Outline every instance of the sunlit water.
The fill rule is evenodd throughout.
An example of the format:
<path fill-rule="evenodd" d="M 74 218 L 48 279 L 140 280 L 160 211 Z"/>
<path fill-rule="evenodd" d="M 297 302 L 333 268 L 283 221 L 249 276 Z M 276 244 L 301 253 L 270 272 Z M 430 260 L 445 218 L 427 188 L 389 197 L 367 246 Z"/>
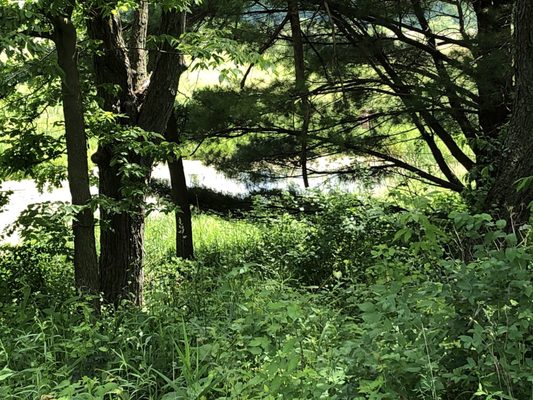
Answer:
<path fill-rule="evenodd" d="M 302 178 L 289 178 L 259 186 L 229 178 L 212 167 L 206 166 L 199 161 L 189 161 L 185 160 L 184 167 L 188 186 L 199 186 L 231 194 L 245 194 L 254 189 L 263 188 L 286 188 L 290 187 L 303 188 Z M 70 195 L 66 181 L 62 187 L 41 193 L 37 188 L 34 182 L 30 180 L 4 182 L 1 186 L 1 191 L 11 191 L 10 201 L 0 213 L 0 232 L 3 232 L 16 221 L 17 217 L 31 204 L 47 202 L 70 202 Z M 152 176 L 158 179 L 169 180 L 169 173 L 166 165 L 158 165 L 154 170 Z M 332 182 L 322 178 L 310 178 L 310 187 L 325 188 Z M 4 237 L 1 241 L 9 243 L 17 243 L 18 237 L 14 234 L 9 237 Z M 344 190 L 352 191 L 357 190 L 357 186 L 352 183 L 344 185 Z M 93 195 L 97 192 L 96 188 L 92 188 Z"/>

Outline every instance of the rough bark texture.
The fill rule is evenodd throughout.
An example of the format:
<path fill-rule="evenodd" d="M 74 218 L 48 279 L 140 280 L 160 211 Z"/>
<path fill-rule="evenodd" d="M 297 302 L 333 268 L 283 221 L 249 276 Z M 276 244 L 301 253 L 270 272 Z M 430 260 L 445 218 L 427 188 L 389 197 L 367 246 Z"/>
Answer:
<path fill-rule="evenodd" d="M 119 213 L 108 210 L 104 207 L 100 208 L 101 221 L 100 244 L 100 285 L 105 301 L 116 306 L 124 299 L 132 300 L 136 305 L 142 303 L 142 257 L 144 222 L 141 200 L 137 209 Z M 94 68 L 99 97 L 103 99 L 102 108 L 106 111 L 124 114 L 126 116 L 119 122 L 132 126 L 137 117 L 136 98 L 133 86 L 133 75 L 123 37 L 120 21 L 116 16 L 104 14 L 98 10 L 93 11 L 87 27 L 91 38 L 101 41 L 104 51 L 94 56 Z M 99 147 L 93 158 L 99 169 L 99 194 L 117 201 L 124 200 L 119 188 L 123 187 L 118 167 L 112 163 L 114 144 L 108 141 Z M 118 94 L 108 89 L 111 84 L 119 88 Z"/>
<path fill-rule="evenodd" d="M 172 160 L 168 162 L 171 184 L 171 197 L 173 202 L 177 208 L 175 212 L 176 234 L 176 256 L 181 258 L 188 259 L 194 258 L 194 254 L 191 210 L 188 197 L 188 192 L 184 170 L 182 156 L 176 160 Z M 179 143 L 179 131 L 176 117 L 173 112 L 170 118 L 167 127 L 166 135 L 166 140 L 173 143 Z"/>
<path fill-rule="evenodd" d="M 163 134 L 165 132 L 168 120 L 174 108 L 174 103 L 181 74 L 186 69 L 183 55 L 176 49 L 167 42 L 162 47 L 157 59 L 145 97 L 140 108 L 139 116 L 137 122 L 137 126 L 147 131 L 156 132 Z M 161 27 L 162 32 L 171 36 L 178 37 L 184 32 L 185 26 L 185 13 L 170 12 L 163 14 L 162 18 Z"/>
<path fill-rule="evenodd" d="M 136 119 L 136 107 L 135 109 L 136 98 L 132 82 L 133 80 L 133 75 L 130 63 L 122 33 L 122 29 L 120 21 L 118 17 L 114 15 L 107 15 L 102 11 L 97 9 L 91 11 L 88 21 L 88 32 L 91 39 L 96 40 L 101 44 L 100 53 L 96 54 L 94 58 L 94 70 L 99 98 L 103 99 L 103 109 L 107 111 L 112 111 L 124 113 L 131 119 Z M 109 86 L 110 84 L 119 87 L 119 93 L 115 93 Z"/>
<path fill-rule="evenodd" d="M 149 84 L 139 90 L 139 73 L 146 64 L 146 60 L 136 60 L 135 65 L 141 70 L 134 70 L 124 43 L 120 22 L 117 17 L 95 9 L 89 24 L 89 33 L 93 39 L 102 40 L 104 53 L 95 55 L 95 74 L 104 110 L 126 115 L 119 123 L 128 126 L 136 126 L 150 132 L 164 133 L 173 107 L 180 75 L 184 68 L 183 57 L 168 43 L 163 45 L 156 61 Z M 112 141 L 101 146 L 93 158 L 98 165 L 100 174 L 100 194 L 120 202 L 126 201 L 129 206 L 127 210 L 117 213 L 102 208 L 101 252 L 100 261 L 102 291 L 107 302 L 117 305 L 124 299 L 132 301 L 136 304 L 142 304 L 144 221 L 145 217 L 143 192 L 150 177 L 152 162 L 151 157 L 140 157 L 133 153 L 127 155 L 128 162 L 139 164 L 146 168 L 147 172 L 145 176 L 134 179 L 128 178 L 127 182 L 112 161 L 116 148 Z M 161 33 L 177 37 L 182 33 L 184 24 L 184 13 L 168 12 L 162 14 Z M 125 196 L 122 190 L 126 184 L 140 188 L 138 199 Z M 120 87 L 118 94 L 105 89 L 111 84 Z M 139 15 L 136 19 L 137 23 L 142 23 L 147 16 Z M 137 47 L 144 48 L 146 44 L 140 42 L 137 36 Z M 135 31 L 141 32 L 144 28 L 135 27 Z M 141 57 L 143 52 L 133 52 Z"/>
<path fill-rule="evenodd" d="M 512 99 L 513 85 L 512 48 L 512 32 L 511 25 L 513 1 L 509 0 L 494 1 L 490 0 L 474 0 L 473 4 L 476 15 L 478 32 L 474 52 L 477 63 L 475 78 L 479 96 L 478 116 L 482 135 L 480 136 L 481 140 L 473 143 L 473 149 L 476 154 L 479 169 L 490 165 L 499 152 L 499 141 L 501 137 L 501 129 L 509 121 Z"/>
<path fill-rule="evenodd" d="M 308 132 L 311 115 L 311 107 L 308 90 L 306 82 L 305 65 L 304 53 L 298 2 L 297 0 L 288 0 L 288 13 L 290 21 L 291 29 L 295 71 L 296 89 L 301 102 L 302 125 L 300 138 L 301 142 L 301 150 L 300 161 L 302 172 L 303 183 L 305 188 L 309 187 L 307 164 L 307 154 Z"/>
<path fill-rule="evenodd" d="M 62 98 L 65 126 L 65 133 L 67 149 L 67 159 L 68 179 L 73 205 L 80 206 L 85 206 L 91 201 L 87 154 L 87 144 L 81 96 L 81 89 L 77 61 L 76 41 L 77 43 L 76 30 L 69 17 L 54 17 L 53 21 L 54 29 L 54 40 L 57 52 L 59 65 L 63 72 L 62 81 Z M 90 208 L 86 208 L 77 214 L 73 223 L 75 284 L 78 289 L 95 293 L 99 292 L 99 270 L 95 242 L 95 225 L 93 213 Z"/>
<path fill-rule="evenodd" d="M 148 1 L 141 1 L 134 13 L 134 20 L 132 26 L 132 31 L 130 41 L 130 55 L 132 71 L 133 73 L 132 82 L 136 92 L 138 92 L 142 90 L 143 85 L 147 78 L 148 52 L 146 48 L 146 44 L 148 25 L 148 18 L 149 14 L 148 5 Z"/>
<path fill-rule="evenodd" d="M 110 228 L 104 228 L 101 232 L 101 245 L 108 249 L 101 254 L 101 289 L 104 295 L 104 300 L 111 304 L 118 305 L 121 300 L 128 300 L 138 305 L 142 304 L 143 274 L 144 221 L 144 214 L 142 210 L 134 210 L 129 213 L 106 214 L 106 222 Z"/>
<path fill-rule="evenodd" d="M 487 200 L 488 206 L 494 206 L 499 211 L 498 215 L 511 219 L 516 224 L 526 223 L 530 217 L 529 205 L 533 200 L 533 184 L 528 184 L 522 191 L 517 191 L 517 180 L 533 176 L 533 52 L 533 2 L 529 0 L 518 0 L 516 4 L 514 25 L 515 29 L 515 70 L 516 92 L 510 126 L 504 145 L 503 155 L 501 159 L 494 184 L 489 193 Z"/>

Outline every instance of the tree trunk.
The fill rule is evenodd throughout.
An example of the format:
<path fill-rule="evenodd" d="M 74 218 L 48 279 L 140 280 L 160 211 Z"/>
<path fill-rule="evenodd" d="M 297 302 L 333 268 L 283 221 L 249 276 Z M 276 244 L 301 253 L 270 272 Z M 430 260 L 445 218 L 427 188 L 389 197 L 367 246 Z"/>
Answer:
<path fill-rule="evenodd" d="M 533 185 L 530 181 L 518 192 L 517 187 L 517 181 L 533 176 L 533 37 L 531 33 L 533 29 L 533 2 L 529 0 L 517 0 L 516 4 L 514 25 L 515 29 L 515 71 L 516 93 L 509 130 L 504 143 L 502 156 L 498 165 L 496 178 L 486 200 L 488 206 L 496 207 L 497 216 L 503 216 L 518 225 L 528 223 L 530 216 L 530 204 L 533 200 Z"/>
<path fill-rule="evenodd" d="M 104 206 L 100 207 L 100 283 L 105 302 L 118 306 L 123 298 L 138 305 L 142 304 L 142 280 L 144 214 L 142 206 L 143 197 L 129 203 L 137 206 L 125 211 L 117 211 Z M 120 124 L 133 125 L 138 115 L 136 104 L 137 100 L 133 85 L 133 75 L 123 37 L 120 21 L 117 16 L 107 15 L 99 10 L 94 10 L 88 25 L 89 34 L 92 39 L 101 41 L 104 51 L 95 55 L 94 60 L 95 74 L 99 97 L 103 100 L 102 108 L 109 112 L 121 113 L 125 116 L 120 119 Z M 114 144 L 108 139 L 104 144 L 100 144 L 98 151 L 92 156 L 99 169 L 99 194 L 118 202 L 125 201 L 120 189 L 124 186 L 118 167 L 112 161 L 115 150 Z M 120 88 L 118 93 L 107 90 L 110 83 Z"/>
<path fill-rule="evenodd" d="M 100 245 L 101 290 L 104 297 L 104 301 L 117 307 L 123 299 L 138 305 L 142 304 L 143 274 L 142 266 L 143 262 L 144 232 L 144 199 L 141 195 L 138 199 L 131 199 L 129 210 L 119 212 L 101 206 L 100 212 L 101 216 Z M 126 200 L 121 192 L 124 184 L 117 167 L 112 165 L 109 157 L 104 160 L 99 160 L 99 192 L 112 199 L 120 202 Z"/>
<path fill-rule="evenodd" d="M 175 215 L 176 233 L 176 256 L 185 259 L 194 259 L 194 254 L 193 239 L 191 210 L 188 198 L 188 193 L 182 158 L 181 156 L 176 160 L 169 160 L 168 164 L 171 183 L 171 198 L 176 207 Z M 179 143 L 179 134 L 177 120 L 174 112 L 170 118 L 167 127 L 166 135 L 166 140 L 172 143 Z"/>
<path fill-rule="evenodd" d="M 509 120 L 513 87 L 512 46 L 512 32 L 511 25 L 513 1 L 509 0 L 496 1 L 488 0 L 474 0 L 473 5 L 477 20 L 477 26 L 478 30 L 474 52 L 477 63 L 475 78 L 479 96 L 478 117 L 481 130 L 480 140 L 472 144 L 477 160 L 479 170 L 491 165 L 499 153 L 502 128 Z"/>
<path fill-rule="evenodd" d="M 125 115 L 120 121 L 122 125 L 132 127 L 136 126 L 148 132 L 164 133 L 173 108 L 180 76 L 185 67 L 183 57 L 170 43 L 165 42 L 160 48 L 150 81 L 138 88 L 147 60 L 136 60 L 135 56 L 146 57 L 146 52 L 136 51 L 134 59 L 137 71 L 133 70 L 122 34 L 122 30 L 119 18 L 99 9 L 93 9 L 88 28 L 91 38 L 102 41 L 103 52 L 95 56 L 95 74 L 104 110 Z M 93 158 L 100 168 L 100 194 L 128 205 L 128 210 L 114 211 L 101 208 L 102 221 L 100 266 L 101 270 L 101 285 L 105 300 L 111 304 L 118 305 L 122 299 L 129 300 L 138 305 L 142 303 L 143 271 L 144 217 L 144 195 L 146 184 L 150 177 L 152 162 L 151 156 L 140 157 L 133 152 L 126 154 L 127 161 L 146 167 L 147 174 L 132 181 L 124 179 L 112 161 L 116 150 L 112 142 L 101 146 Z M 185 13 L 174 11 L 162 13 L 161 33 L 178 38 L 183 31 L 185 23 Z M 121 189 L 132 184 L 136 185 L 138 194 L 134 197 L 124 195 Z M 135 19 L 138 24 L 147 19 L 144 7 Z M 119 93 L 104 90 L 111 84 L 120 87 Z M 139 48 L 144 48 L 145 44 L 138 36 L 135 40 Z M 136 27 L 133 29 L 143 37 L 143 27 Z"/>
<path fill-rule="evenodd" d="M 288 0 L 288 14 L 290 19 L 295 69 L 296 90 L 301 102 L 301 106 L 302 122 L 300 138 L 301 144 L 301 150 L 300 161 L 304 186 L 305 188 L 309 188 L 307 161 L 307 155 L 308 133 L 311 115 L 311 107 L 308 90 L 306 82 L 304 53 L 299 11 L 298 0 Z"/>
<path fill-rule="evenodd" d="M 130 52 L 131 66 L 133 70 L 132 82 L 133 86 L 137 92 L 140 91 L 147 78 L 148 52 L 146 49 L 146 44 L 148 25 L 148 1 L 141 0 L 137 8 L 134 13 L 134 18 L 132 26 L 130 45 Z"/>
<path fill-rule="evenodd" d="M 88 206 L 91 199 L 88 168 L 87 151 L 87 144 L 81 95 L 81 90 L 77 60 L 76 44 L 77 44 L 76 30 L 69 17 L 55 17 L 53 20 L 55 41 L 59 65 L 63 72 L 62 81 L 62 99 L 65 124 L 65 131 L 67 150 L 67 164 L 69 185 L 73 205 L 86 207 L 77 214 L 73 223 L 75 284 L 78 289 L 95 293 L 99 293 L 99 273 L 94 230 L 95 226 L 93 212 Z"/>

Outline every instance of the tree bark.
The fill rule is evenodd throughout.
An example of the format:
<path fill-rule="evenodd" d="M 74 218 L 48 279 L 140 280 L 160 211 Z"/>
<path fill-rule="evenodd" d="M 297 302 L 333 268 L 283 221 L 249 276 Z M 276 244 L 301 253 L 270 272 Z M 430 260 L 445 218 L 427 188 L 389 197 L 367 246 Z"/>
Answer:
<path fill-rule="evenodd" d="M 56 47 L 59 65 L 63 73 L 62 80 L 62 98 L 65 127 L 65 133 L 67 149 L 67 163 L 69 187 L 73 205 L 85 207 L 76 216 L 73 223 L 75 284 L 77 288 L 85 292 L 98 293 L 100 289 L 99 282 L 99 270 L 95 242 L 95 225 L 93 213 L 88 206 L 91 199 L 88 168 L 87 147 L 80 81 L 77 60 L 77 52 L 76 47 L 77 41 L 76 30 L 70 17 L 53 17 L 54 33 L 53 37 Z"/>
<path fill-rule="evenodd" d="M 184 56 L 167 41 L 161 48 L 157 58 L 155 67 L 152 73 L 151 80 L 141 105 L 136 125 L 146 131 L 155 132 L 162 134 L 165 132 L 169 118 L 173 111 L 175 99 L 181 74 L 186 68 Z M 162 17 L 161 30 L 164 34 L 179 38 L 185 30 L 186 16 L 185 12 L 165 12 Z"/>
<path fill-rule="evenodd" d="M 138 305 L 142 303 L 142 274 L 144 219 L 143 198 L 131 202 L 131 209 L 119 212 L 100 206 L 100 284 L 104 299 L 108 303 L 118 307 L 121 300 L 129 300 Z M 99 97 L 103 100 L 102 107 L 105 111 L 124 114 L 118 123 L 133 126 L 138 115 L 137 100 L 133 85 L 133 74 L 122 33 L 122 29 L 119 18 L 94 9 L 88 24 L 89 37 L 102 42 L 103 52 L 94 55 L 94 68 Z M 100 195 L 118 202 L 125 200 L 120 189 L 124 186 L 119 169 L 112 161 L 116 150 L 113 141 L 108 139 L 104 144 L 100 143 L 98 150 L 93 156 L 93 160 L 99 167 L 99 191 Z M 118 93 L 108 90 L 110 84 L 119 88 Z"/>
<path fill-rule="evenodd" d="M 512 104 L 513 82 L 512 49 L 512 32 L 511 25 L 513 0 L 494 1 L 490 0 L 473 0 L 472 4 L 477 18 L 477 30 L 476 45 L 473 50 L 477 63 L 474 77 L 479 96 L 478 115 L 481 132 L 479 139 L 472 144 L 479 170 L 491 166 L 499 154 L 502 135 L 502 129 L 509 120 Z"/>
<path fill-rule="evenodd" d="M 308 133 L 311 115 L 311 107 L 308 90 L 306 82 L 305 66 L 305 62 L 302 36 L 299 12 L 298 0 L 288 0 L 288 13 L 290 21 L 291 29 L 295 71 L 296 89 L 301 102 L 301 108 L 302 120 L 300 140 L 301 142 L 301 148 L 300 161 L 304 186 L 305 188 L 309 188 L 307 161 L 307 155 Z"/>
<path fill-rule="evenodd" d="M 139 3 L 138 8 L 135 10 L 130 43 L 130 52 L 131 66 L 133 70 L 132 83 L 136 92 L 140 92 L 147 78 L 148 54 L 146 47 L 146 43 L 148 27 L 148 15 L 149 17 L 148 1 L 141 0 Z"/>
<path fill-rule="evenodd" d="M 101 246 L 107 250 L 101 252 L 101 289 L 106 302 L 117 307 L 122 300 L 127 300 L 139 306 L 143 301 L 143 279 L 144 221 L 145 217 L 143 208 L 129 212 L 113 213 L 103 213 L 108 220 L 102 222 L 107 225 L 101 229 Z M 110 184 L 112 180 L 104 179 L 104 186 Z M 107 194 L 112 186 L 108 186 L 103 189 Z"/>
<path fill-rule="evenodd" d="M 133 69 L 125 44 L 119 19 L 98 9 L 93 9 L 89 27 L 90 38 L 102 41 L 104 52 L 96 55 L 94 61 L 96 78 L 104 110 L 124 115 L 120 121 L 121 125 L 132 127 L 136 126 L 148 132 L 164 133 L 173 108 L 180 76 L 184 68 L 183 56 L 167 42 L 161 46 L 148 86 L 139 91 L 139 74 L 146 65 L 146 60 L 135 60 L 138 70 Z M 117 306 L 121 300 L 128 300 L 138 305 L 142 304 L 144 225 L 145 214 L 144 207 L 144 192 L 149 179 L 153 161 L 151 156 L 140 156 L 132 152 L 126 155 L 128 162 L 134 163 L 146 168 L 146 175 L 134 179 L 122 177 L 117 166 L 113 164 L 113 158 L 117 151 L 116 147 L 112 142 L 101 146 L 93 158 L 100 168 L 100 194 L 128 205 L 128 209 L 119 212 L 102 208 L 101 251 L 100 263 L 101 271 L 101 286 L 106 301 Z M 180 36 L 184 28 L 185 14 L 177 11 L 163 12 L 160 33 L 176 37 Z M 135 198 L 127 197 L 122 190 L 125 186 L 134 184 L 139 190 Z M 105 90 L 110 84 L 121 88 L 118 93 Z M 143 14 L 136 18 L 137 23 L 141 23 L 147 16 Z M 137 36 L 137 47 L 144 48 L 146 44 L 139 41 Z M 143 27 L 135 27 L 135 31 L 143 31 Z M 141 57 L 143 52 L 133 52 Z"/>
<path fill-rule="evenodd" d="M 496 178 L 492 187 L 488 194 L 486 201 L 488 207 L 495 207 L 497 216 L 506 218 L 515 224 L 520 225 L 528 222 L 531 214 L 530 205 L 533 200 L 533 184 L 526 185 L 518 192 L 516 181 L 533 176 L 533 68 L 533 37 L 531 33 L 533 29 L 533 2 L 529 0 L 517 0 L 514 19 L 515 35 L 515 71 L 516 93 L 509 130 L 504 142 L 503 154 L 498 165 Z"/>
<path fill-rule="evenodd" d="M 176 233 L 176 256 L 185 259 L 194 259 L 194 253 L 192 223 L 192 216 L 188 196 L 188 192 L 184 170 L 182 156 L 177 159 L 168 161 L 171 184 L 171 198 L 176 207 L 175 215 Z M 175 114 L 173 113 L 170 118 L 167 127 L 166 135 L 166 140 L 172 143 L 179 143 L 179 130 Z"/>

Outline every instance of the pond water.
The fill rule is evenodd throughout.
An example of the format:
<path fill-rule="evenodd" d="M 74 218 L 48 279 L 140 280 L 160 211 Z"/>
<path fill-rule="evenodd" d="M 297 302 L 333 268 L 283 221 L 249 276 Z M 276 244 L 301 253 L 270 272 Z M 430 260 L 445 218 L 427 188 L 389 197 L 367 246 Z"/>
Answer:
<path fill-rule="evenodd" d="M 184 167 L 188 186 L 200 186 L 223 192 L 234 194 L 245 194 L 254 189 L 263 188 L 283 188 L 294 187 L 303 189 L 303 184 L 301 178 L 289 178 L 270 183 L 257 186 L 229 178 L 214 168 L 203 164 L 199 161 L 191 160 L 184 160 Z M 24 180 L 20 181 L 7 181 L 2 184 L 0 190 L 13 192 L 8 203 L 0 213 L 0 232 L 2 232 L 15 221 L 22 211 L 32 204 L 46 202 L 70 202 L 70 197 L 67 182 L 64 182 L 62 187 L 41 193 L 32 180 Z M 158 165 L 154 170 L 152 176 L 158 179 L 170 180 L 167 165 Z M 326 178 L 310 178 L 310 187 L 325 188 L 329 182 Z M 357 185 L 353 183 L 346 183 L 342 185 L 342 190 L 353 191 L 358 190 Z M 2 242 L 16 243 L 18 239 L 15 234 L 10 237 L 3 238 Z M 92 188 L 93 195 L 97 192 L 96 188 Z"/>

